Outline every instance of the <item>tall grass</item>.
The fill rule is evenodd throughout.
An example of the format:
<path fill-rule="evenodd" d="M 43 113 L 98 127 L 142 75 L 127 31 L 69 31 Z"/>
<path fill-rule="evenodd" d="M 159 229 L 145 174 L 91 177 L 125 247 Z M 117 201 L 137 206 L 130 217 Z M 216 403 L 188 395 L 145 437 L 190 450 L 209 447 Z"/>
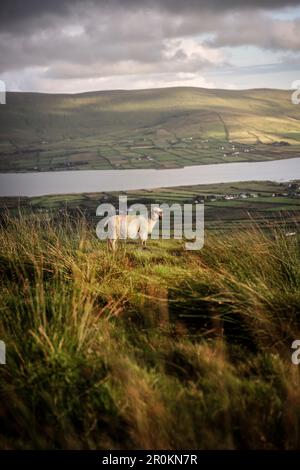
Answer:
<path fill-rule="evenodd" d="M 300 384 L 298 368 L 291 363 L 291 342 L 299 337 L 300 273 L 299 238 L 285 236 L 284 230 L 263 232 L 257 227 L 225 235 L 208 234 L 204 249 L 199 252 L 184 252 L 179 241 L 151 241 L 148 250 L 141 250 L 133 243 L 123 244 L 116 254 L 109 253 L 83 217 L 75 221 L 68 218 L 59 223 L 50 216 L 7 217 L 0 231 L 0 336 L 7 344 L 7 364 L 0 367 L 0 448 L 106 448 L 127 449 L 300 448 Z"/>

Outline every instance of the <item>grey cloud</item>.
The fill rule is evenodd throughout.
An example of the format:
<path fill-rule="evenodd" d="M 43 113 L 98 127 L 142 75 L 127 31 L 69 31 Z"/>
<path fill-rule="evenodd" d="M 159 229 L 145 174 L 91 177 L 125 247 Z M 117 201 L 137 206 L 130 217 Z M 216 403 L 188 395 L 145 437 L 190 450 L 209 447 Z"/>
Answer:
<path fill-rule="evenodd" d="M 186 17 L 159 15 L 155 12 L 148 12 L 146 26 L 144 13 L 140 11 L 132 12 L 118 12 L 99 15 L 98 9 L 94 9 L 90 12 L 86 12 L 86 16 L 73 14 L 67 21 L 59 19 L 54 24 L 32 32 L 15 35 L 7 32 L 0 35 L 1 44 L 0 71 L 21 69 L 27 67 L 43 67 L 48 68 L 47 75 L 65 77 L 86 75 L 88 66 L 93 74 L 92 68 L 97 66 L 97 74 L 101 68 L 107 75 L 109 67 L 112 71 L 118 70 L 118 62 L 123 64 L 119 67 L 124 73 L 124 63 L 129 62 L 137 68 L 146 68 L 159 63 L 158 67 L 175 67 L 176 69 L 189 70 L 207 65 L 211 62 L 204 58 L 187 58 L 185 51 L 180 47 L 168 61 L 165 54 L 166 40 L 178 37 L 183 37 L 208 31 L 211 27 L 222 26 L 222 15 L 205 15 L 200 23 L 198 18 L 192 15 Z M 72 29 L 79 25 L 81 29 L 78 34 L 72 34 Z"/>
<path fill-rule="evenodd" d="M 256 45 L 263 48 L 285 51 L 295 51 L 300 48 L 299 30 L 300 20 L 275 21 L 265 10 L 300 5 L 300 0 L 272 1 L 253 1 L 250 5 L 240 0 L 146 0 L 71 0 L 26 0 L 1 0 L 0 35 L 1 51 L 0 60 L 0 73 L 11 72 L 26 75 L 26 70 L 32 70 L 31 74 L 37 73 L 42 80 L 80 80 L 105 77 L 119 76 L 164 74 L 172 83 L 172 73 L 176 81 L 179 74 L 192 74 L 226 65 L 228 61 L 223 50 L 224 46 Z M 182 43 L 185 39 L 195 40 L 191 47 L 183 47 Z M 174 41 L 178 42 L 178 47 L 173 45 Z"/>
<path fill-rule="evenodd" d="M 107 0 L 25 0 L 2 0 L 0 21 L 1 27 L 7 30 L 15 24 L 22 23 L 32 19 L 47 15 L 62 16 L 67 15 L 79 6 L 88 9 L 94 6 L 109 9 L 121 8 L 126 10 L 132 8 L 157 9 L 167 11 L 171 13 L 186 13 L 206 10 L 211 11 L 222 11 L 236 9 L 278 9 L 300 5 L 300 0 L 254 0 L 249 3 L 242 0 L 210 0 L 208 3 L 207 0 Z"/>
<path fill-rule="evenodd" d="M 298 33 L 300 29 L 300 19 L 290 20 L 275 20 L 269 16 L 265 15 L 260 15 L 248 12 L 246 16 L 240 14 L 236 14 L 225 22 L 222 28 L 216 30 L 214 38 L 205 43 L 213 47 L 252 45 L 268 49 L 279 50 L 287 50 L 296 51 L 300 49 L 300 37 Z"/>

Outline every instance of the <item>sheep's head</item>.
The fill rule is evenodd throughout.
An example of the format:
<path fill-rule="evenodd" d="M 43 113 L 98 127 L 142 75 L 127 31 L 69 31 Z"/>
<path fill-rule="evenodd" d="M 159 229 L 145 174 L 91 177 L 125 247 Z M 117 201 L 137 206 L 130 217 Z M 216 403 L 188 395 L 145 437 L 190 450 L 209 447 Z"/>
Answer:
<path fill-rule="evenodd" d="M 163 212 L 163 210 L 158 207 L 154 207 L 151 211 L 151 216 L 152 220 L 159 220 L 157 219 L 162 218 Z"/>

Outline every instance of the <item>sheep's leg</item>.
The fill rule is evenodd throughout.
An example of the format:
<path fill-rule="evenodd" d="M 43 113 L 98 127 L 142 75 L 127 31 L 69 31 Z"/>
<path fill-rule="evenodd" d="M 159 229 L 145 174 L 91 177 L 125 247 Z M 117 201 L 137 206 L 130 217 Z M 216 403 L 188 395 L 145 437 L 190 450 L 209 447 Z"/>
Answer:
<path fill-rule="evenodd" d="M 115 252 L 116 250 L 116 244 L 117 240 L 115 239 L 108 239 L 108 247 L 111 251 Z"/>

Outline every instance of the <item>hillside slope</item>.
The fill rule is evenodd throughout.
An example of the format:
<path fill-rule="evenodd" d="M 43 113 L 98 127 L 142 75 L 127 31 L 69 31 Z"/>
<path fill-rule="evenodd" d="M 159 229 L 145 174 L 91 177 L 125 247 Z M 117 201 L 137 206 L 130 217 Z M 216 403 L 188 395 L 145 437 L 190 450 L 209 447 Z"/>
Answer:
<path fill-rule="evenodd" d="M 265 232 L 252 225 L 225 234 L 208 232 L 202 251 L 184 251 L 179 240 L 150 240 L 147 250 L 140 250 L 134 241 L 121 245 L 113 257 L 82 216 L 75 220 L 61 215 L 57 220 L 41 214 L 15 218 L 6 217 L 5 225 L 0 226 L 0 291 L 1 299 L 0 336 L 7 345 L 9 365 L 0 368 L 0 445 L 2 449 L 208 449 L 299 449 L 300 397 L 300 378 L 297 367 L 291 361 L 293 340 L 299 338 L 300 268 L 299 237 L 286 237 L 283 218 L 282 227 Z"/>
<path fill-rule="evenodd" d="M 300 107 L 292 104 L 289 91 L 265 90 L 230 91 L 195 88 L 168 88 L 147 90 L 93 92 L 74 95 L 56 95 L 32 93 L 8 93 L 6 105 L 0 107 L 0 171 L 54 170 L 72 167 L 79 168 L 144 168 L 151 167 L 166 168 L 193 164 L 289 157 L 299 150 L 300 142 Z"/>

